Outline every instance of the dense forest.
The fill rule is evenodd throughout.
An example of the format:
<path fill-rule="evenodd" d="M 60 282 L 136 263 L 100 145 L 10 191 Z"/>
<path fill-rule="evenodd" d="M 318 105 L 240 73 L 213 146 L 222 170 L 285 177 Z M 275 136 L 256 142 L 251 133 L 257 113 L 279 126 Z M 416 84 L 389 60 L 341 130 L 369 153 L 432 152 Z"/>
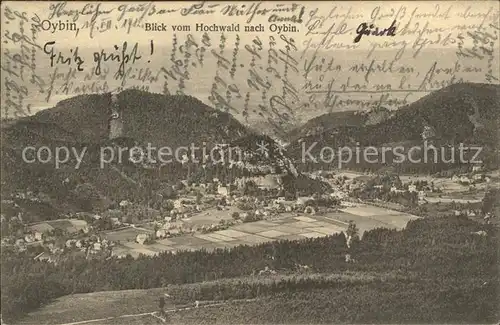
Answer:
<path fill-rule="evenodd" d="M 110 290 L 141 289 L 251 275 L 266 267 L 284 273 L 295 272 L 297 264 L 308 265 L 314 273 L 366 272 L 402 275 L 406 280 L 385 280 L 362 285 L 327 283 L 321 279 L 315 284 L 298 280 L 288 281 L 277 285 L 272 283 L 222 287 L 193 293 L 179 294 L 179 299 L 217 300 L 242 297 L 269 296 L 277 295 L 278 301 L 285 299 L 280 293 L 287 292 L 291 303 L 296 299 L 305 299 L 307 295 L 304 290 L 320 290 L 327 302 L 336 300 L 335 291 L 348 296 L 350 285 L 357 293 L 350 300 L 362 299 L 364 305 L 352 305 L 345 322 L 369 321 L 370 310 L 384 310 L 383 302 L 392 299 L 395 294 L 401 296 L 399 316 L 382 313 L 381 317 L 376 318 L 378 322 L 400 322 L 430 319 L 440 322 L 460 321 L 456 317 L 468 312 L 467 322 L 490 322 L 498 319 L 498 231 L 490 225 L 482 225 L 464 217 L 445 217 L 411 221 L 405 230 L 375 229 L 364 234 L 361 240 L 354 241 L 348 249 L 344 234 L 302 241 L 283 241 L 253 246 L 242 246 L 227 250 L 163 253 L 155 257 L 115 259 L 91 259 L 77 258 L 60 261 L 57 265 L 33 260 L 33 251 L 20 256 L 2 250 L 2 315 L 6 321 L 12 321 L 58 297 L 69 294 Z M 304 300 L 305 306 L 315 314 L 315 298 L 310 301 Z M 345 255 L 348 251 L 357 262 L 346 262 Z M 411 286 L 414 296 L 402 292 Z M 472 233 L 483 230 L 488 234 L 483 236 Z M 283 315 L 282 321 L 291 321 L 289 316 Z M 433 303 L 426 301 L 427 297 L 433 297 Z M 324 296 L 326 291 L 331 292 L 331 296 Z M 452 291 L 457 299 L 448 295 Z M 392 289 L 375 290 L 384 287 Z"/>

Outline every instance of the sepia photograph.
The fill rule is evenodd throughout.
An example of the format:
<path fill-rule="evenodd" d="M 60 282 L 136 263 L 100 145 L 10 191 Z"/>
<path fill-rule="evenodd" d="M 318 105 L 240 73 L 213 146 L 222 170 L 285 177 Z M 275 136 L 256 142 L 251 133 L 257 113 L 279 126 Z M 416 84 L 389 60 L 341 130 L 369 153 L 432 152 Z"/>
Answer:
<path fill-rule="evenodd" d="M 54 1 L 1 1 L 1 73 L 0 84 L 1 170 L 1 298 L 0 325 L 397 324 L 498 324 L 500 320 L 500 7 L 497 1 L 476 1 Z"/>

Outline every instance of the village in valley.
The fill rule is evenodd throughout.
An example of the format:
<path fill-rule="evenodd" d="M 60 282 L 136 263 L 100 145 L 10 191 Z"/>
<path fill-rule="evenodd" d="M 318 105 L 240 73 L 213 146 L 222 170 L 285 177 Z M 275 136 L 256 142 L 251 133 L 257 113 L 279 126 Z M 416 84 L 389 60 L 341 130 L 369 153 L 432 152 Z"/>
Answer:
<path fill-rule="evenodd" d="M 41 222 L 26 223 L 21 205 L 50 205 L 51 199 L 46 193 L 18 192 L 2 198 L 2 246 L 22 251 L 33 249 L 39 252 L 34 259 L 57 263 L 58 259 L 76 255 L 94 258 L 153 256 L 165 251 L 225 249 L 241 245 L 254 245 L 273 241 L 307 239 L 343 233 L 347 236 L 361 236 L 365 231 L 377 228 L 403 229 L 409 221 L 440 211 L 453 211 L 455 216 L 464 215 L 488 223 L 496 221 L 493 211 L 482 211 L 481 206 L 486 194 L 499 179 L 498 171 L 486 171 L 481 164 L 468 164 L 465 169 L 431 175 L 400 175 L 391 167 L 381 172 L 359 172 L 344 170 L 313 170 L 300 173 L 278 143 L 269 138 L 250 137 L 237 149 L 245 151 L 245 161 L 231 161 L 224 165 L 212 164 L 211 169 L 205 164 L 194 164 L 185 156 L 179 170 L 171 171 L 169 180 L 156 180 L 156 191 L 148 190 L 145 199 L 131 197 L 116 201 L 101 197 L 91 184 L 77 184 L 79 194 L 96 202 L 93 211 L 64 213 Z M 123 142 L 124 125 L 117 97 L 113 94 L 108 138 L 115 143 Z M 161 169 L 166 167 L 141 162 L 133 167 L 147 173 L 152 170 L 151 179 L 162 175 Z M 115 178 L 140 186 L 126 174 L 121 166 L 112 166 Z M 272 152 L 259 152 L 251 141 L 257 142 L 266 140 L 277 149 Z M 433 128 L 424 125 L 421 136 L 423 141 L 433 141 L 436 133 Z M 62 187 L 71 185 L 71 175 L 62 181 Z"/>
<path fill-rule="evenodd" d="M 354 227 L 357 235 L 377 227 L 403 229 L 410 220 L 417 219 L 432 211 L 453 211 L 455 216 L 464 215 L 487 223 L 496 221 L 493 212 L 483 213 L 480 207 L 491 180 L 500 177 L 494 172 L 486 172 L 480 166 L 471 168 L 470 172 L 450 177 L 380 175 L 345 171 L 317 171 L 306 174 L 311 181 L 323 184 L 327 191 L 314 191 L 314 187 L 291 191 L 282 180 L 283 175 L 271 173 L 259 176 L 237 178 L 231 183 L 225 183 L 215 177 L 209 182 L 196 183 L 189 180 L 182 180 L 173 185 L 167 185 L 159 192 L 154 194 L 148 205 L 130 199 L 111 204 L 99 213 L 79 212 L 62 215 L 53 220 L 24 224 L 22 211 L 12 216 L 2 215 L 2 247 L 12 247 L 21 252 L 31 248 L 39 252 L 35 258 L 55 263 L 60 259 L 78 255 L 88 258 L 137 257 L 142 254 L 152 256 L 165 251 L 196 250 L 200 249 L 211 250 L 283 240 L 296 240 L 321 237 L 343 232 L 347 236 L 347 230 Z M 2 206 L 14 211 L 27 202 L 42 204 L 46 194 L 26 192 L 2 199 Z"/>
<path fill-rule="evenodd" d="M 317 309 L 317 319 L 358 319 L 361 298 L 372 303 L 381 294 L 380 287 L 385 285 L 395 312 L 404 312 L 408 302 L 395 294 L 421 295 L 420 303 L 425 304 L 429 293 L 436 294 L 436 279 L 455 289 L 454 276 L 468 274 L 461 269 L 471 270 L 477 275 L 459 290 L 469 295 L 490 284 L 493 277 L 479 266 L 493 270 L 495 233 L 499 220 L 499 190 L 498 149 L 490 140 L 495 129 L 474 124 L 461 137 L 432 128 L 423 120 L 410 134 L 388 133 L 385 129 L 399 123 L 405 129 L 409 113 L 419 112 L 410 107 L 389 113 L 382 110 L 329 113 L 290 133 L 285 140 L 246 128 L 226 113 L 217 112 L 190 96 L 166 96 L 134 90 L 126 90 L 121 93 L 77 97 L 64 101 L 54 115 L 67 129 L 77 128 L 72 119 L 57 114 L 74 114 L 81 102 L 99 107 L 94 120 L 106 120 L 90 133 L 85 125 L 77 141 L 61 128 L 21 120 L 1 129 L 10 142 L 3 143 L 3 158 L 1 213 L 1 248 L 10 273 L 2 272 L 13 279 L 2 316 L 10 320 L 26 318 L 28 323 L 42 318 L 52 325 L 56 318 L 61 324 L 87 319 L 94 311 L 104 318 L 95 321 L 120 321 L 122 316 L 169 321 L 163 308 L 154 310 L 159 298 L 174 292 L 168 306 L 176 321 L 184 317 L 179 306 L 197 309 L 192 322 L 217 314 L 229 323 L 245 320 L 249 323 L 258 315 L 264 321 L 286 320 L 305 321 L 306 311 L 327 300 L 330 307 Z M 425 149 L 430 144 L 440 147 L 452 148 L 484 143 L 482 162 L 377 163 L 351 161 L 340 169 L 335 162 L 304 162 L 300 148 L 306 142 L 342 146 L 356 150 L 359 143 L 376 148 L 397 147 Z M 194 143 L 213 143 L 214 156 L 207 160 L 195 154 L 167 163 L 127 155 L 123 161 L 103 164 L 100 154 L 102 146 L 115 153 L 131 146 L 144 151 L 151 145 L 162 146 L 166 138 L 173 148 Z M 89 148 L 78 169 L 70 162 L 58 169 L 43 163 L 21 164 L 18 150 L 35 139 L 49 148 L 65 143 Z M 169 110 L 180 105 L 196 111 L 198 115 L 186 114 L 181 119 L 193 118 L 198 127 L 187 131 L 176 122 L 169 128 L 152 128 L 147 133 L 145 126 L 158 120 L 171 122 Z M 80 295 L 102 293 L 103 297 L 127 296 L 132 290 L 137 296 L 131 300 L 102 298 L 97 305 L 89 302 L 95 296 L 85 296 L 85 312 L 75 317 Z M 259 310 L 267 305 L 271 309 L 265 314 L 241 307 L 239 313 L 224 312 L 222 305 L 243 303 Z M 413 319 L 429 320 L 432 315 L 422 314 L 419 309 L 411 309 Z M 493 311 L 491 295 L 479 295 L 486 307 Z M 29 278 L 12 271 L 21 267 L 30 267 Z M 26 288 L 26 300 L 16 300 L 19 288 Z M 368 295 L 353 295 L 348 292 L 357 286 Z M 296 301 L 296 315 L 285 306 Z M 229 154 L 232 149 L 240 152 L 235 160 Z M 456 307 L 457 317 L 462 317 L 463 308 Z M 137 112 L 135 103 L 143 104 L 143 111 Z M 471 122 L 469 110 L 461 118 Z M 365 313 L 362 320 L 372 320 L 373 315 Z M 353 119 L 358 125 L 344 125 Z M 317 152 L 311 151 L 311 157 L 320 157 Z M 209 125 L 205 121 L 220 118 Z M 329 308 L 341 304 L 346 308 Z"/>

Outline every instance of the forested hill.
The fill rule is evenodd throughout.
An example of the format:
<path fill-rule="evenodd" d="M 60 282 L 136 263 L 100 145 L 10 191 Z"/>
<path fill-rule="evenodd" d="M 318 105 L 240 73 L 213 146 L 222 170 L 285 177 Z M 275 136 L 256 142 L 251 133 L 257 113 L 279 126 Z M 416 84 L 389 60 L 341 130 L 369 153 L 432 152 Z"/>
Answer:
<path fill-rule="evenodd" d="M 117 109 L 121 126 L 120 131 L 121 137 L 129 140 L 125 145 L 129 148 L 135 144 L 145 147 L 149 144 L 156 149 L 153 154 L 157 153 L 159 147 L 170 147 L 172 153 L 181 146 L 210 147 L 220 143 L 228 143 L 252 133 L 229 114 L 209 107 L 194 97 L 176 95 L 168 96 L 135 90 L 126 90 L 114 96 L 107 94 L 80 95 L 60 102 L 54 107 L 25 118 L 1 126 L 2 140 L 0 148 L 2 155 L 2 195 L 9 195 L 16 191 L 32 190 L 46 193 L 53 198 L 56 206 L 68 202 L 78 207 L 78 200 L 68 196 L 77 184 L 86 184 L 94 186 L 104 195 L 113 199 L 129 196 L 139 196 L 134 190 L 141 186 L 125 181 L 121 169 L 131 167 L 130 173 L 139 175 L 140 166 L 125 166 L 128 162 L 117 165 L 118 170 L 111 168 L 100 168 L 100 151 L 102 147 L 110 145 L 110 123 Z M 26 163 L 21 156 L 25 147 L 50 148 L 53 154 L 58 147 L 64 147 L 80 153 L 85 148 L 85 155 L 82 163 L 77 170 L 74 154 L 70 154 L 70 160 L 58 168 L 54 166 L 54 154 L 51 161 L 46 163 Z M 70 188 L 62 188 L 62 181 L 69 181 Z"/>
<path fill-rule="evenodd" d="M 313 119 L 289 135 L 295 139 L 292 143 L 292 148 L 302 142 L 317 142 L 323 139 L 332 139 L 336 142 L 328 145 L 346 145 L 350 142 L 358 142 L 362 145 L 380 145 L 389 143 L 421 140 L 421 135 L 425 126 L 431 126 L 436 132 L 436 137 L 447 142 L 472 142 L 489 145 L 497 144 L 500 113 L 500 85 L 464 83 L 452 85 L 429 94 L 415 102 L 390 113 L 370 121 L 365 114 L 350 112 L 333 113 Z M 312 132 L 319 128 L 319 132 Z"/>
<path fill-rule="evenodd" d="M 370 112 L 351 110 L 348 111 L 332 112 L 318 116 L 306 122 L 305 124 L 290 131 L 286 136 L 288 141 L 294 141 L 302 137 L 317 135 L 340 127 L 359 127 L 364 125 L 369 120 Z M 388 110 L 384 110 L 388 113 Z"/>
<path fill-rule="evenodd" d="M 498 125 L 500 114 L 500 85 L 469 83 L 451 85 L 429 94 L 417 101 L 398 110 L 388 119 L 380 124 L 369 126 L 366 131 L 366 136 L 362 139 L 374 143 L 384 143 L 420 139 L 424 125 L 428 125 L 436 129 L 438 138 L 456 141 L 469 141 L 474 139 L 479 142 L 487 142 L 496 141 L 492 135 L 498 131 Z"/>
<path fill-rule="evenodd" d="M 230 141 L 249 133 L 248 129 L 227 113 L 211 108 L 192 96 L 154 94 L 142 91 L 129 89 L 117 94 L 117 102 L 124 125 L 124 136 L 135 140 L 141 143 L 150 143 L 157 146 L 168 146 L 175 147 L 192 143 L 217 143 L 223 140 Z M 75 141 L 86 143 L 100 143 L 108 138 L 108 125 L 111 114 L 111 94 L 93 94 L 91 95 L 82 95 L 61 101 L 54 107 L 40 112 L 32 116 L 20 120 L 9 127 L 16 128 L 30 123 L 30 133 L 51 132 L 56 133 L 53 138 L 60 137 L 58 131 L 72 134 Z M 67 140 L 67 134 L 63 137 Z"/>

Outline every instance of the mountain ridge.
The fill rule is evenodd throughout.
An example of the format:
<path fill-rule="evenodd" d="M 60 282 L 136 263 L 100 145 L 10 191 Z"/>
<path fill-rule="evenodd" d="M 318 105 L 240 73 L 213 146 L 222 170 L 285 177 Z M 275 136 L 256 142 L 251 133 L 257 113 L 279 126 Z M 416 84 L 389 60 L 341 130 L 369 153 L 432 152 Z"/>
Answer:
<path fill-rule="evenodd" d="M 357 130 L 353 134 L 359 133 L 361 127 L 365 127 L 369 133 L 383 127 L 384 132 L 380 132 L 375 139 L 371 139 L 371 143 L 381 143 L 388 142 L 383 137 L 392 136 L 399 141 L 405 138 L 393 135 L 395 128 L 410 139 L 417 139 L 420 135 L 421 129 L 424 123 L 431 125 L 444 137 L 453 137 L 456 132 L 458 136 L 470 136 L 477 127 L 473 121 L 477 120 L 482 126 L 491 128 L 495 127 L 489 122 L 498 123 L 500 103 L 500 85 L 465 83 L 451 85 L 431 93 L 412 103 L 390 112 L 390 116 L 375 123 L 368 125 L 363 124 L 366 118 L 365 114 L 352 111 L 328 113 L 310 120 L 299 128 L 313 128 L 330 123 L 334 124 L 328 129 L 322 131 L 325 132 L 342 127 L 353 127 Z M 293 131 L 288 136 L 293 136 L 298 133 L 307 134 L 307 130 Z M 457 128 L 463 121 L 465 128 L 464 132 L 457 132 Z M 349 124 L 349 119 L 359 115 L 359 120 Z M 449 121 L 451 124 L 443 127 L 437 124 Z"/>
<path fill-rule="evenodd" d="M 343 120 L 334 122 L 331 128 L 325 129 L 318 133 L 314 132 L 308 135 L 307 122 L 301 131 L 306 136 L 296 137 L 290 145 L 291 156 L 296 161 L 301 159 L 302 146 L 306 143 L 316 143 L 315 154 L 318 154 L 320 149 L 326 146 L 333 147 L 353 146 L 358 145 L 362 147 L 371 146 L 375 147 L 405 143 L 409 145 L 420 145 L 423 141 L 423 134 L 426 127 L 436 131 L 432 138 L 442 145 L 451 145 L 461 143 L 468 143 L 482 146 L 491 156 L 498 148 L 499 141 L 500 111 L 500 85 L 464 83 L 452 85 L 429 94 L 413 103 L 390 112 L 388 117 L 372 124 L 347 125 Z M 327 114 L 322 117 L 312 120 L 310 130 L 333 117 Z"/>

